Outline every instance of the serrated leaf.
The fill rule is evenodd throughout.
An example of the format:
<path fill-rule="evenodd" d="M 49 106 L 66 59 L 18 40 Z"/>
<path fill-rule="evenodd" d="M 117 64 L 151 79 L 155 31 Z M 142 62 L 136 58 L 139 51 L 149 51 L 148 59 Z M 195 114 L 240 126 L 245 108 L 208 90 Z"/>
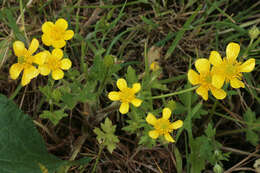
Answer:
<path fill-rule="evenodd" d="M 101 123 L 101 129 L 97 128 L 94 129 L 94 133 L 97 135 L 97 139 L 100 144 L 105 146 L 111 154 L 113 151 L 116 147 L 116 145 L 119 141 L 118 137 L 114 134 L 116 127 L 116 125 L 112 125 L 112 123 L 110 119 L 108 118 L 106 118 L 105 123 Z"/>
<path fill-rule="evenodd" d="M 216 129 L 214 129 L 211 123 L 209 123 L 207 129 L 206 128 L 205 132 L 207 136 L 207 137 L 212 138 L 214 138 L 216 133 Z"/>
<path fill-rule="evenodd" d="M 54 125 L 57 125 L 62 118 L 68 116 L 63 110 L 59 110 L 52 112 L 48 111 L 44 111 L 42 112 L 44 113 L 40 114 L 40 118 L 46 118 L 50 120 Z"/>
<path fill-rule="evenodd" d="M 253 123 L 256 119 L 256 117 L 255 112 L 251 112 L 253 111 L 249 108 L 247 110 L 243 115 L 244 120 L 249 123 Z"/>
<path fill-rule="evenodd" d="M 39 164 L 43 165 L 47 169 L 49 173 L 54 173 L 58 168 L 66 163 L 66 161 L 63 161 L 48 153 L 45 146 L 42 138 L 39 134 L 33 123 L 31 118 L 27 115 L 22 113 L 19 109 L 13 102 L 8 100 L 4 95 L 0 95 L 0 108 L 1 112 L 0 117 L 0 173 L 42 173 Z"/>
<path fill-rule="evenodd" d="M 252 145 L 257 146 L 259 143 L 259 138 L 258 134 L 251 130 L 248 130 L 246 133 L 246 140 L 250 142 Z"/>
<path fill-rule="evenodd" d="M 129 84 L 131 88 L 131 86 L 132 84 L 137 82 L 138 81 L 135 70 L 130 66 L 128 66 L 126 77 L 126 80 Z"/>

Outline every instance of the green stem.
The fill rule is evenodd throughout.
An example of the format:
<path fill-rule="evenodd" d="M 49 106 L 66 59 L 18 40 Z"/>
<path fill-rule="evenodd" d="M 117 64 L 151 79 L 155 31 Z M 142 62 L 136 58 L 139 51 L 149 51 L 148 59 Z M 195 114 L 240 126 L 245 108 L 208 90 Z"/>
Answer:
<path fill-rule="evenodd" d="M 251 46 L 254 40 L 252 39 L 250 39 L 250 42 L 245 51 L 243 55 L 243 57 L 246 57 L 248 54 L 249 49 Z"/>
<path fill-rule="evenodd" d="M 102 150 L 103 152 L 103 147 L 104 147 L 102 143 L 99 149 L 98 155 L 95 162 L 94 166 L 91 173 L 94 173 L 96 171 L 96 167 L 98 163 Z"/>
<path fill-rule="evenodd" d="M 172 93 L 156 96 L 146 98 L 147 100 L 152 99 L 158 99 L 172 96 L 181 94 L 192 91 L 198 88 L 198 86 L 194 86 L 196 87 L 189 88 L 184 90 L 178 91 Z"/>
<path fill-rule="evenodd" d="M 11 100 L 12 100 L 16 97 L 20 90 L 21 90 L 22 86 L 23 85 L 19 84 L 16 89 L 9 98 Z"/>

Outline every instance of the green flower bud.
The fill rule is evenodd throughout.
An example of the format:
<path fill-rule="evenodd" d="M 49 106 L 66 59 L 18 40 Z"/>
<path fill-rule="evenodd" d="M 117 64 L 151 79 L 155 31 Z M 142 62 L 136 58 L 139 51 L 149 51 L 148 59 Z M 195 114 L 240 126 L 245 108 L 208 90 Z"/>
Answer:
<path fill-rule="evenodd" d="M 259 29 L 255 26 L 253 26 L 249 31 L 249 35 L 252 40 L 257 38 L 260 33 Z"/>
<path fill-rule="evenodd" d="M 115 56 L 111 55 L 106 55 L 104 58 L 104 63 L 106 67 L 112 66 L 114 64 L 114 60 Z"/>
<path fill-rule="evenodd" d="M 214 173 L 223 173 L 223 169 L 220 165 L 216 163 L 213 169 Z"/>

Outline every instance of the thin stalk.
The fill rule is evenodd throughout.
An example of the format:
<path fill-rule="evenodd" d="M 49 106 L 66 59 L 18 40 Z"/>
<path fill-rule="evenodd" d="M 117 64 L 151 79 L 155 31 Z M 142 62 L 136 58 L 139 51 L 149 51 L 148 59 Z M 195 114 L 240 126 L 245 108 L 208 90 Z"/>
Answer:
<path fill-rule="evenodd" d="M 99 159 L 103 150 L 104 146 L 102 143 L 99 149 L 98 155 L 95 162 L 94 166 L 91 173 L 94 173 L 96 171 L 96 167 L 99 161 Z"/>
<path fill-rule="evenodd" d="M 23 85 L 19 84 L 16 89 L 9 98 L 11 100 L 12 100 L 16 97 L 20 90 L 21 90 L 22 86 Z"/>
<path fill-rule="evenodd" d="M 162 95 L 156 96 L 145 98 L 146 100 L 153 99 L 158 99 L 172 96 L 181 94 L 192 91 L 198 88 L 198 86 L 194 86 L 196 87 L 192 87 L 184 90 L 178 91 L 171 93 Z"/>

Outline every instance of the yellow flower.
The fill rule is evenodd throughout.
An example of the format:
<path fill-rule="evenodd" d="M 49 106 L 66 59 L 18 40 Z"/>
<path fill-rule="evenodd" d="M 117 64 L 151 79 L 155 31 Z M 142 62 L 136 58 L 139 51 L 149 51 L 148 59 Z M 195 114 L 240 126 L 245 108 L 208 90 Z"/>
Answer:
<path fill-rule="evenodd" d="M 193 70 L 189 70 L 188 73 L 188 79 L 192 85 L 198 85 L 200 86 L 196 89 L 196 93 L 201 96 L 205 100 L 209 99 L 208 98 L 208 90 L 211 90 L 212 94 L 218 99 L 224 99 L 226 96 L 226 94 L 224 90 L 220 89 L 217 88 L 212 85 L 212 71 L 210 71 L 210 63 L 207 59 L 203 58 L 196 60 L 195 65 L 196 68 L 199 73 L 199 74 Z"/>
<path fill-rule="evenodd" d="M 42 41 L 45 45 L 50 46 L 52 45 L 55 48 L 61 48 L 65 46 L 66 44 L 65 40 L 69 40 L 74 36 L 74 32 L 71 30 L 66 30 L 68 26 L 68 25 L 67 21 L 61 18 L 54 23 L 48 21 L 43 24 L 42 26 L 42 30 L 43 34 L 42 37 Z"/>
<path fill-rule="evenodd" d="M 150 66 L 150 70 L 155 71 L 157 71 L 160 67 L 158 62 L 155 61 L 151 63 Z"/>
<path fill-rule="evenodd" d="M 39 53 L 34 56 L 32 54 L 38 49 L 39 45 L 39 44 L 38 40 L 34 38 L 31 43 L 28 50 L 25 47 L 23 42 L 19 41 L 15 41 L 13 44 L 13 49 L 15 54 L 18 58 L 18 62 L 12 65 L 9 70 L 10 76 L 13 79 L 17 79 L 22 71 L 24 71 L 22 76 L 22 80 L 21 82 L 22 86 L 24 86 L 28 84 L 31 80 L 32 79 L 36 77 L 39 73 L 38 69 L 32 64 L 34 63 L 39 65 L 44 63 L 45 54 L 42 52 Z"/>
<path fill-rule="evenodd" d="M 176 121 L 172 123 L 169 120 L 169 119 L 171 115 L 171 110 L 168 108 L 164 108 L 163 110 L 163 114 L 162 118 L 156 119 L 156 118 L 153 114 L 149 113 L 148 114 L 146 118 L 146 121 L 150 124 L 154 126 L 154 130 L 149 131 L 149 136 L 154 139 L 158 138 L 161 135 L 163 135 L 168 142 L 175 142 L 175 141 L 169 133 L 173 132 L 173 130 L 175 130 L 183 126 L 183 121 L 179 120 Z"/>
<path fill-rule="evenodd" d="M 39 70 L 40 74 L 45 76 L 50 74 L 52 71 L 52 77 L 54 80 L 58 80 L 63 78 L 64 77 L 64 73 L 63 70 L 68 70 L 71 66 L 72 63 L 71 62 L 68 58 L 63 58 L 63 51 L 60 49 L 54 49 L 51 54 L 49 51 L 46 51 L 47 56 L 46 57 L 45 63 L 39 66 Z"/>
<path fill-rule="evenodd" d="M 121 105 L 119 109 L 120 113 L 125 114 L 129 111 L 129 103 L 133 104 L 135 107 L 139 107 L 143 101 L 137 98 L 136 98 L 135 94 L 140 91 L 141 87 L 140 83 L 134 83 L 132 88 L 128 88 L 127 86 L 127 82 L 122 78 L 121 78 L 117 80 L 117 87 L 118 87 L 120 91 L 119 92 L 113 91 L 108 94 L 108 98 L 113 101 L 120 101 L 121 103 Z"/>
<path fill-rule="evenodd" d="M 241 81 L 242 77 L 242 72 L 250 72 L 254 69 L 255 65 L 255 59 L 251 58 L 246 61 L 242 64 L 242 63 L 237 61 L 236 59 L 240 51 L 240 47 L 239 44 L 231 42 L 232 43 L 229 43 L 226 49 L 226 56 L 222 61 L 220 54 L 216 51 L 212 51 L 210 55 L 209 61 L 213 65 L 212 72 L 213 70 L 214 74 L 212 77 L 212 83 L 216 88 L 220 88 L 224 85 L 224 81 L 229 82 L 233 88 L 236 88 L 245 87 L 244 83 Z"/>

